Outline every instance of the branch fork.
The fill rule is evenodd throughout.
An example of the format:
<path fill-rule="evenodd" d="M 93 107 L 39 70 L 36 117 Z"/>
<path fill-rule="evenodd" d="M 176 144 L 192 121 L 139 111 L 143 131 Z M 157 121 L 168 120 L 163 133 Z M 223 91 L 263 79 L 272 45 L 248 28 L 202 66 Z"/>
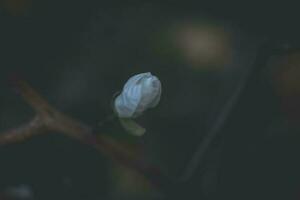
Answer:
<path fill-rule="evenodd" d="M 93 147 L 103 154 L 119 164 L 124 165 L 142 174 L 154 186 L 161 190 L 162 188 L 170 186 L 171 180 L 166 176 L 156 167 L 150 165 L 144 160 L 138 157 L 120 144 L 115 140 L 106 135 L 94 132 L 94 129 L 90 126 L 66 115 L 52 106 L 32 88 L 29 84 L 22 80 L 17 80 L 14 85 L 25 101 L 35 110 L 36 114 L 32 120 L 22 126 L 0 133 L 0 145 L 6 145 L 12 143 L 21 142 L 37 135 L 42 135 L 51 132 L 58 132 Z"/>

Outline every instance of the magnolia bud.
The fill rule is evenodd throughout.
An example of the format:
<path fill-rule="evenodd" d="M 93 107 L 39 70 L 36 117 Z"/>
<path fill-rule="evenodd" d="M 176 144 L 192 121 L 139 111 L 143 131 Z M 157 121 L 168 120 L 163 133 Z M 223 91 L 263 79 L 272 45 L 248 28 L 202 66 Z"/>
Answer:
<path fill-rule="evenodd" d="M 128 80 L 125 85 L 120 95 L 116 97 L 114 104 L 115 111 L 120 118 L 134 118 L 140 115 L 149 108 L 155 107 L 158 103 L 160 99 L 161 93 L 161 84 L 158 78 L 154 76 L 149 72 L 147 73 L 143 73 L 135 75 Z"/>

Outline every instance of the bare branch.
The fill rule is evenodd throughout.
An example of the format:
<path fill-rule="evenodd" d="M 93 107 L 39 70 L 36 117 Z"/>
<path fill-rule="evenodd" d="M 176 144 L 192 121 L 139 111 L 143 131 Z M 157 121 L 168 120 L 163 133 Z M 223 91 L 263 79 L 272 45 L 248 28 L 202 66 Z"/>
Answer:
<path fill-rule="evenodd" d="M 7 144 L 15 142 L 22 141 L 38 134 L 42 134 L 51 131 L 59 132 L 79 141 L 92 146 L 106 156 L 114 161 L 131 168 L 147 177 L 152 184 L 161 189 L 170 186 L 171 182 L 169 178 L 161 173 L 159 169 L 150 165 L 140 158 L 138 158 L 112 138 L 98 133 L 94 133 L 92 127 L 68 116 L 60 112 L 53 107 L 32 88 L 25 82 L 20 80 L 16 82 L 22 96 L 31 107 L 37 112 L 37 116 L 33 120 L 19 128 L 13 129 L 0 134 L 0 144 Z"/>
<path fill-rule="evenodd" d="M 1 145 L 6 144 L 18 142 L 20 142 L 33 136 L 39 134 L 43 133 L 46 129 L 46 128 L 43 123 L 43 122 L 39 116 L 36 116 L 33 120 L 29 122 L 29 123 L 17 128 L 9 130 L 1 134 L 0 135 L 0 143 Z"/>
<path fill-rule="evenodd" d="M 48 116 L 52 110 L 53 112 L 54 110 L 54 108 L 50 106 L 48 102 L 43 98 L 34 90 L 29 85 L 29 84 L 22 80 L 16 80 L 15 83 L 17 88 L 26 102 L 39 114 L 43 116 Z"/>

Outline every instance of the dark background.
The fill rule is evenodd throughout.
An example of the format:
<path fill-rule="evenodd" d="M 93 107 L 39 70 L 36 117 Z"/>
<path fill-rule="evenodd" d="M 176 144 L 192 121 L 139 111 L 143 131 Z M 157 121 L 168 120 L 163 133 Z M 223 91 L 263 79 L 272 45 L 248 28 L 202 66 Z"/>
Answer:
<path fill-rule="evenodd" d="M 147 130 L 146 135 L 140 138 L 128 135 L 117 122 L 111 122 L 102 127 L 102 131 L 125 144 L 142 146 L 146 159 L 165 170 L 175 179 L 183 174 L 196 149 L 214 126 L 224 107 L 241 86 L 246 83 L 236 103 L 200 165 L 188 181 L 167 192 L 165 199 L 300 199 L 300 178 L 298 156 L 300 152 L 299 117 L 300 72 L 299 68 L 300 54 L 292 53 L 281 56 L 271 56 L 265 64 L 256 63 L 257 59 L 264 59 L 272 47 L 297 47 L 300 32 L 298 7 L 287 1 L 276 2 L 262 1 L 237 2 L 231 1 L 100 1 L 93 0 L 79 1 L 58 0 L 46 1 L 24 0 L 1 0 L 0 15 L 0 81 L 1 99 L 0 124 L 1 130 L 15 127 L 29 120 L 35 114 L 10 87 L 9 80 L 13 74 L 18 74 L 29 82 L 57 108 L 85 122 L 94 126 L 112 112 L 110 105 L 112 97 L 132 74 L 150 71 L 161 79 L 163 90 L 161 102 L 156 108 L 144 114 L 138 120 Z M 22 187 L 29 193 L 28 199 L 157 199 L 156 192 L 130 170 L 114 164 L 90 147 L 69 139 L 57 133 L 36 137 L 21 143 L 0 147 L 0 191 L 3 199 L 26 199 L 24 195 L 16 195 Z M 261 49 L 267 43 L 270 48 Z"/>

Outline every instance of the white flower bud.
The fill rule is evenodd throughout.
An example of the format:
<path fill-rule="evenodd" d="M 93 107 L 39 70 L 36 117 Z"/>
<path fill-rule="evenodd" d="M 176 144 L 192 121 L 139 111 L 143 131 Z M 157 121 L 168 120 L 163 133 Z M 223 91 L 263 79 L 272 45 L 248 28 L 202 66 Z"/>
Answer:
<path fill-rule="evenodd" d="M 154 76 L 149 72 L 147 73 L 143 73 L 135 75 L 128 80 L 125 85 L 120 95 L 116 97 L 114 104 L 115 110 L 117 114 L 120 118 L 134 118 L 140 115 L 149 108 L 155 107 L 158 103 L 160 99 L 161 93 L 161 84 L 158 78 Z"/>

